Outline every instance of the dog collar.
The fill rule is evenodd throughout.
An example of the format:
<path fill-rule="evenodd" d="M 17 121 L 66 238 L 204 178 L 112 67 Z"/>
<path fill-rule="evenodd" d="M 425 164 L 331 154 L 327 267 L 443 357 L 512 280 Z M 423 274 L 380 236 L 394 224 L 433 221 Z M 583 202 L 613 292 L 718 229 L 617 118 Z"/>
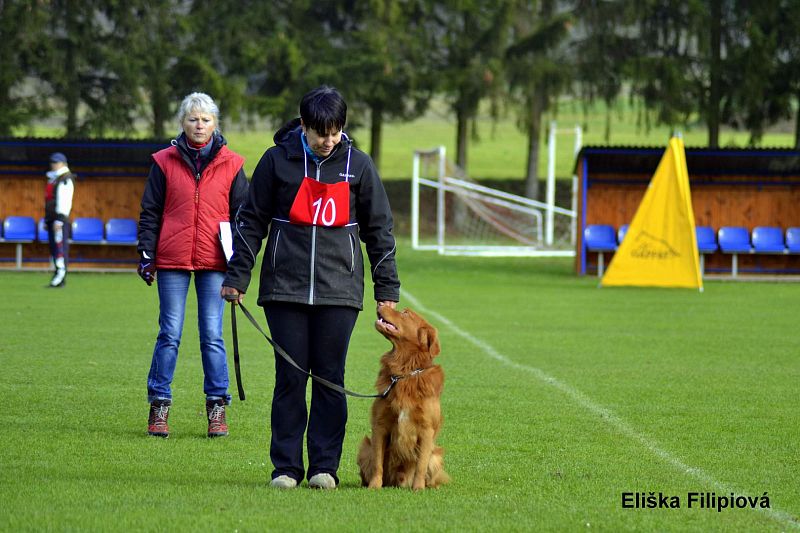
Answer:
<path fill-rule="evenodd" d="M 405 375 L 391 375 L 390 377 L 393 383 L 401 379 L 406 379 L 404 378 L 412 377 L 421 373 L 427 369 L 428 368 L 417 368 L 410 373 Z"/>
<path fill-rule="evenodd" d="M 379 396 L 384 399 L 388 396 L 392 389 L 397 383 L 399 381 L 419 374 L 431 367 L 425 368 L 418 368 L 414 370 L 408 374 L 402 375 L 391 375 L 390 378 L 391 381 L 388 387 Z"/>

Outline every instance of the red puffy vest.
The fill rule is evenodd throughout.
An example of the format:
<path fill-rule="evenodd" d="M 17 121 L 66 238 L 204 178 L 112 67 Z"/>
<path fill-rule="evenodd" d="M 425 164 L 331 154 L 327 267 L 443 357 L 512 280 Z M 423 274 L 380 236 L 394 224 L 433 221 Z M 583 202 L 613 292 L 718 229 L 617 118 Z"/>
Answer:
<path fill-rule="evenodd" d="M 156 253 L 156 268 L 161 269 L 204 270 L 226 271 L 226 260 L 219 239 L 219 223 L 230 221 L 229 193 L 233 182 L 244 162 L 244 158 L 223 146 L 203 171 L 200 179 L 196 181 L 194 172 L 183 159 L 174 145 L 152 155 L 166 178 L 166 194 Z"/>

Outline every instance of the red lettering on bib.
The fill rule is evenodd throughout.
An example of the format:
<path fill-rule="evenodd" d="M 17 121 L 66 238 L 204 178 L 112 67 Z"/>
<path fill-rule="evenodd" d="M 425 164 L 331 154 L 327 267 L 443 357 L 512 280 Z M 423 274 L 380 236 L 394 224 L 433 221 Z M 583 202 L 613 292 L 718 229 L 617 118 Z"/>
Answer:
<path fill-rule="evenodd" d="M 323 183 L 305 176 L 290 210 L 289 218 L 291 223 L 329 227 L 341 227 L 349 223 L 349 183 L 345 181 L 329 184 Z"/>

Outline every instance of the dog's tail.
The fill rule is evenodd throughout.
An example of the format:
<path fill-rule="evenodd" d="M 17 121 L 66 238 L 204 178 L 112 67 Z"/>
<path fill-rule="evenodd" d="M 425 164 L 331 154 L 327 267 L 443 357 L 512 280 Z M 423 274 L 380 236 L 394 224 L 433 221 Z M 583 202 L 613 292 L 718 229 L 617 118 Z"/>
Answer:
<path fill-rule="evenodd" d="M 357 463 L 359 467 L 362 484 L 365 487 L 369 485 L 369 482 L 375 469 L 373 464 L 372 455 L 372 449 L 371 440 L 369 436 L 365 436 L 361 443 L 357 458 Z"/>
<path fill-rule="evenodd" d="M 431 488 L 435 488 L 450 481 L 450 477 L 444 470 L 444 461 L 443 457 L 444 453 L 444 449 L 440 447 L 436 447 L 433 451 L 428 467 L 426 479 L 426 485 Z"/>

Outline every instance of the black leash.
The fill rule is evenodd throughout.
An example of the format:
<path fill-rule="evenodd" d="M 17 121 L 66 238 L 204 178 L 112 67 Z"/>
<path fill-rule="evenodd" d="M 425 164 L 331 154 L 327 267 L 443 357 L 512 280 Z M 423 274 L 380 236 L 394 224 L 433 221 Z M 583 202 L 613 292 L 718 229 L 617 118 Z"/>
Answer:
<path fill-rule="evenodd" d="M 242 382 L 240 368 L 240 360 L 238 340 L 238 332 L 235 309 L 236 305 L 232 302 L 231 317 L 232 332 L 234 351 L 234 361 L 235 371 L 238 393 L 240 401 L 245 401 L 245 394 Z"/>
<path fill-rule="evenodd" d="M 288 363 L 301 372 L 309 376 L 314 380 L 331 389 L 344 394 L 360 398 L 386 398 L 398 381 L 418 374 L 426 369 L 419 368 L 407 375 L 396 376 L 392 375 L 390 385 L 381 393 L 368 395 L 350 391 L 328 380 L 314 375 L 301 367 L 272 339 L 266 334 L 252 315 L 243 304 L 239 303 L 238 304 L 245 316 L 251 323 L 265 338 L 278 354 L 285 359 Z M 231 302 L 232 307 L 231 311 L 234 347 L 234 359 L 237 383 L 240 400 L 244 400 L 244 392 L 241 383 L 239 364 L 238 335 L 237 332 L 235 315 L 237 303 Z"/>

